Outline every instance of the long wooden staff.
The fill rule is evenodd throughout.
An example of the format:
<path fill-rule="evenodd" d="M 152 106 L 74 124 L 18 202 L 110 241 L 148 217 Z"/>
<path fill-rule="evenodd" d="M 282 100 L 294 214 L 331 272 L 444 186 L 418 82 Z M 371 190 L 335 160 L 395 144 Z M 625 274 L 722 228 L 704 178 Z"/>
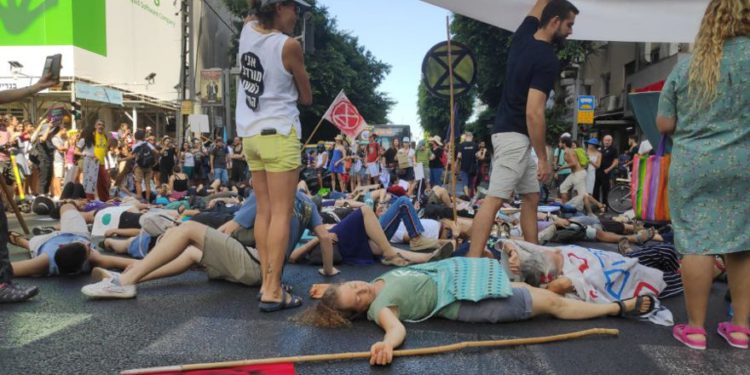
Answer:
<path fill-rule="evenodd" d="M 449 74 L 450 102 L 450 160 L 449 158 L 451 167 L 449 172 L 451 180 L 451 191 L 454 195 L 452 206 L 453 222 L 457 221 L 457 209 L 456 205 L 457 200 L 456 187 L 456 165 L 454 161 L 456 153 L 455 140 L 455 110 L 454 105 L 455 101 L 454 86 L 453 58 L 452 53 L 452 47 L 450 31 L 450 24 L 449 17 L 446 17 L 447 46 L 448 50 L 447 56 L 448 60 Z"/>
<path fill-rule="evenodd" d="M 571 340 L 594 335 L 604 335 L 615 336 L 619 335 L 619 330 L 615 329 L 594 328 L 586 330 L 551 336 L 513 339 L 478 341 L 468 341 L 446 345 L 394 351 L 394 357 L 429 355 L 452 352 L 469 348 L 484 348 L 503 347 L 539 344 Z M 288 363 L 314 362 L 359 359 L 370 359 L 371 352 L 351 352 L 347 353 L 324 354 L 248 360 L 193 364 L 129 370 L 121 372 L 122 375 L 139 375 L 157 372 L 173 372 L 203 370 L 243 366 Z"/>

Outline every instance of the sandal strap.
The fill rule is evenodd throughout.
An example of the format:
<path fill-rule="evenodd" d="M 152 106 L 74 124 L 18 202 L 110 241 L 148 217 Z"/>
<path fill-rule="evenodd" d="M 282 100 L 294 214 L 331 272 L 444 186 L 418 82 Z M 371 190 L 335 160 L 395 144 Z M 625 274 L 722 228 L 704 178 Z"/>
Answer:
<path fill-rule="evenodd" d="M 722 322 L 724 323 L 720 323 L 720 324 L 727 333 L 743 333 L 750 336 L 750 329 L 742 327 L 735 325 L 730 322 Z"/>
<path fill-rule="evenodd" d="M 706 331 L 704 328 L 700 327 L 693 327 L 689 326 L 686 324 L 681 324 L 676 326 L 682 332 L 682 334 L 687 335 L 696 334 L 707 335 Z"/>

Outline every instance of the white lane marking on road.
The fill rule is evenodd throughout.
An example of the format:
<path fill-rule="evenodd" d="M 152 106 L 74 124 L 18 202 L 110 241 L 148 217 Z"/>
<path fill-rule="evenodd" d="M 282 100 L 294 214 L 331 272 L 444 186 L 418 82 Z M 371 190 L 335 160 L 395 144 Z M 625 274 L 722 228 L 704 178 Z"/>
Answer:
<path fill-rule="evenodd" d="M 715 339 L 711 337 L 708 342 L 709 348 L 704 351 L 695 350 L 682 346 L 668 346 L 640 345 L 640 350 L 654 362 L 659 369 L 668 374 L 694 375 L 715 374 L 748 374 L 746 364 L 750 355 L 748 351 L 731 348 L 720 338 Z M 674 345 L 682 345 L 678 343 Z"/>
<path fill-rule="evenodd" d="M 0 333 L 0 348 L 7 349 L 21 347 L 50 336 L 58 332 L 82 323 L 91 318 L 92 314 L 73 314 L 61 313 L 57 314 L 45 313 L 12 313 L 10 314 L 0 314 Z"/>

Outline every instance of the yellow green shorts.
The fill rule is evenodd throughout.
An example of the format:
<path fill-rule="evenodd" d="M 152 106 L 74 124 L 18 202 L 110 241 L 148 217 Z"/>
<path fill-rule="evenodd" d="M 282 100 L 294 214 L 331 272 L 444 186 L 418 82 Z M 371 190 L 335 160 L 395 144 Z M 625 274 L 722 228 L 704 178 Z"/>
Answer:
<path fill-rule="evenodd" d="M 268 135 L 257 135 L 243 139 L 243 149 L 251 172 L 263 171 L 270 172 L 286 172 L 298 169 L 301 165 L 301 151 L 300 142 L 296 135 L 296 131 L 294 129 L 287 135 L 278 134 Z"/>

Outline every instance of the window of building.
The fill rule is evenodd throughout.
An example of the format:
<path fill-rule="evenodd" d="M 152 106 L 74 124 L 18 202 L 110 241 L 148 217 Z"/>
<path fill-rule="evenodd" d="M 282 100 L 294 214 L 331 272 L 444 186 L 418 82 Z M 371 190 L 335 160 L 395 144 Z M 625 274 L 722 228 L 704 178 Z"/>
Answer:
<path fill-rule="evenodd" d="M 607 74 L 602 74 L 601 79 L 601 84 L 603 96 L 605 96 L 610 95 L 611 91 L 611 74 L 609 73 L 605 73 Z"/>

